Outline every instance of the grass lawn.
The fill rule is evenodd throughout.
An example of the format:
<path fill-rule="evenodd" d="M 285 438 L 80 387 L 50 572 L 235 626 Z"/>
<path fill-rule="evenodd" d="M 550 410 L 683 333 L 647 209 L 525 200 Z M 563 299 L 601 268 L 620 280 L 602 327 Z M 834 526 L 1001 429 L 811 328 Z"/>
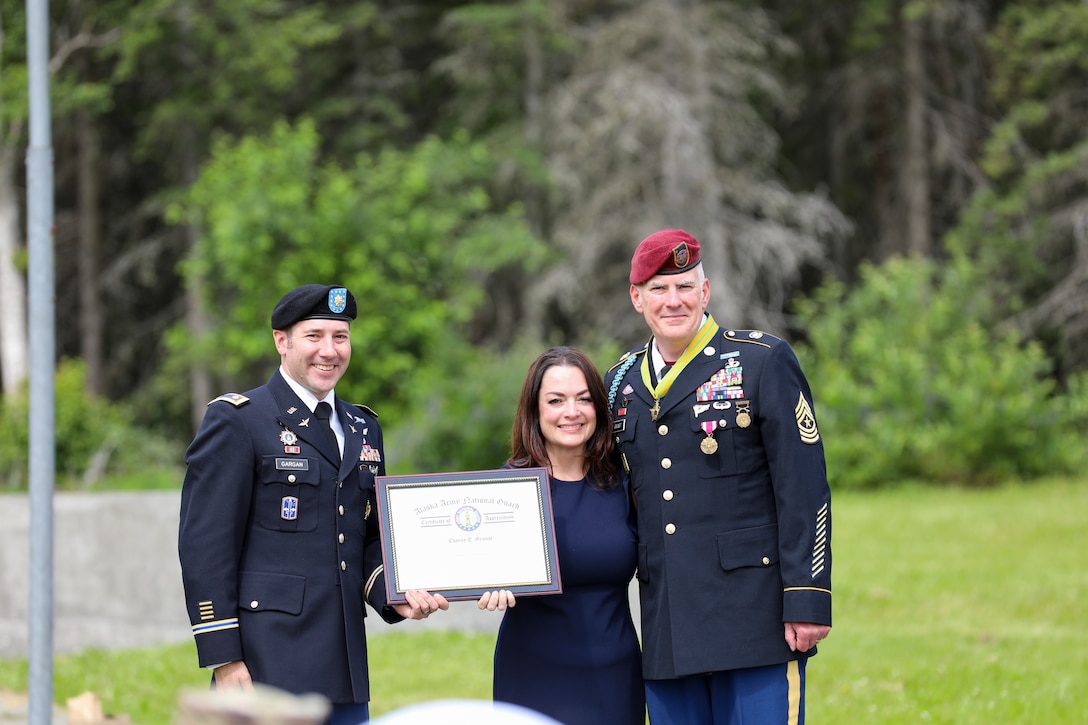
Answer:
<path fill-rule="evenodd" d="M 870 494 L 838 494 L 834 501 L 835 628 L 808 669 L 808 722 L 813 723 L 947 724 L 1040 723 L 1088 723 L 1088 558 L 1088 482 L 1052 482 L 980 491 L 911 488 Z M 430 632 L 400 633 L 394 631 L 371 639 L 372 714 L 377 716 L 410 703 L 446 698 L 489 699 L 493 635 Z M 196 668 L 194 647 L 186 645 L 124 652 L 93 652 L 55 658 L 55 697 L 58 702 L 88 689 L 100 693 L 107 713 L 127 713 L 137 725 L 170 724 L 177 692 L 185 686 L 204 687 L 208 677 Z M 26 662 L 0 660 L 0 689 L 26 689 Z"/>
<path fill-rule="evenodd" d="M 1014 486 L 988 491 L 914 489 L 838 497 L 833 502 L 835 629 L 808 670 L 808 708 L 812 723 L 1088 723 L 1088 615 L 1088 481 Z"/>

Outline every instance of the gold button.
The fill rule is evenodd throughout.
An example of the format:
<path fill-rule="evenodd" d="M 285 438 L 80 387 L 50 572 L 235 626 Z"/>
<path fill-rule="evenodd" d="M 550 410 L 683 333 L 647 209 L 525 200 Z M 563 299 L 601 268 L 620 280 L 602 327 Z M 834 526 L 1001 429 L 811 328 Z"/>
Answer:
<path fill-rule="evenodd" d="M 769 557 L 764 556 L 762 560 L 763 565 L 769 565 L 771 562 L 769 558 Z"/>
<path fill-rule="evenodd" d="M 665 490 L 662 495 L 663 499 L 667 501 L 671 501 L 674 496 L 673 492 L 670 490 Z"/>
<path fill-rule="evenodd" d="M 667 435 L 668 431 L 669 430 L 667 425 L 663 424 L 659 426 L 658 431 L 661 436 Z"/>
<path fill-rule="evenodd" d="M 339 543 L 343 544 L 345 541 L 345 537 L 343 533 L 340 533 L 338 537 Z"/>
<path fill-rule="evenodd" d="M 676 526 L 672 523 L 668 523 L 665 527 L 665 532 L 670 535 L 674 534 L 676 530 Z"/>
<path fill-rule="evenodd" d="M 661 462 L 661 466 L 665 469 L 667 469 L 671 468 L 672 462 L 670 458 L 664 458 Z"/>
<path fill-rule="evenodd" d="M 345 571 L 346 571 L 347 567 L 347 565 L 345 561 L 342 561 L 341 564 L 341 569 Z"/>
<path fill-rule="evenodd" d="M 251 609 L 256 609 L 259 605 L 258 600 L 251 600 L 250 605 Z"/>
<path fill-rule="evenodd" d="M 340 516 L 344 515 L 344 512 L 345 510 L 343 505 L 340 505 L 338 509 L 339 513 Z"/>
<path fill-rule="evenodd" d="M 296 481 L 296 477 L 293 473 L 288 476 L 288 481 L 289 483 L 293 483 Z"/>

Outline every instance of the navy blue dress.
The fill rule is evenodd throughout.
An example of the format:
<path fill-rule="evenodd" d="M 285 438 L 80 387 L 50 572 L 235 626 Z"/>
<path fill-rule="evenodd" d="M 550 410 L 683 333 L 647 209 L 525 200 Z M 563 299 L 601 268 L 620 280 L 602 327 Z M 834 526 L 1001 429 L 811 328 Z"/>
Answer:
<path fill-rule="evenodd" d="M 516 606 L 506 611 L 498 633 L 494 663 L 494 699 L 534 709 L 567 725 L 644 725 L 645 701 L 639 646 L 628 602 L 628 587 L 637 566 L 637 541 L 627 484 L 603 491 L 590 487 L 585 480 L 573 482 L 552 479 L 551 490 L 562 594 L 518 597 Z"/>

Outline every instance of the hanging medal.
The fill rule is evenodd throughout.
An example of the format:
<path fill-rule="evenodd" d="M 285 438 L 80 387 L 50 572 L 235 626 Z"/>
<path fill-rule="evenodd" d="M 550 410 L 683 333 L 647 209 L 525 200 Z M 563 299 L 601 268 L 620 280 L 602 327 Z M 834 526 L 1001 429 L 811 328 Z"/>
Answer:
<path fill-rule="evenodd" d="M 704 454 L 711 455 L 717 451 L 718 447 L 718 443 L 714 437 L 714 432 L 717 427 L 717 421 L 704 421 L 700 424 L 707 437 L 700 442 L 700 448 Z"/>
<path fill-rule="evenodd" d="M 752 424 L 750 412 L 751 401 L 744 400 L 740 400 L 736 402 L 737 413 L 736 420 L 737 425 L 742 428 L 747 428 Z"/>

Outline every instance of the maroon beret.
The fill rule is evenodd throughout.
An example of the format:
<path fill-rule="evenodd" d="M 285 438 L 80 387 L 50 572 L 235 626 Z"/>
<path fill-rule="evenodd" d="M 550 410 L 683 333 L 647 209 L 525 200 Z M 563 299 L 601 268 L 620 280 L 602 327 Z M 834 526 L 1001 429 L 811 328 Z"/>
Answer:
<path fill-rule="evenodd" d="M 700 244 L 695 238 L 683 230 L 675 229 L 665 229 L 654 233 L 642 240 L 636 249 L 632 259 L 630 277 L 631 284 L 638 285 L 659 274 L 675 274 L 689 270 L 698 265 L 700 261 Z"/>

